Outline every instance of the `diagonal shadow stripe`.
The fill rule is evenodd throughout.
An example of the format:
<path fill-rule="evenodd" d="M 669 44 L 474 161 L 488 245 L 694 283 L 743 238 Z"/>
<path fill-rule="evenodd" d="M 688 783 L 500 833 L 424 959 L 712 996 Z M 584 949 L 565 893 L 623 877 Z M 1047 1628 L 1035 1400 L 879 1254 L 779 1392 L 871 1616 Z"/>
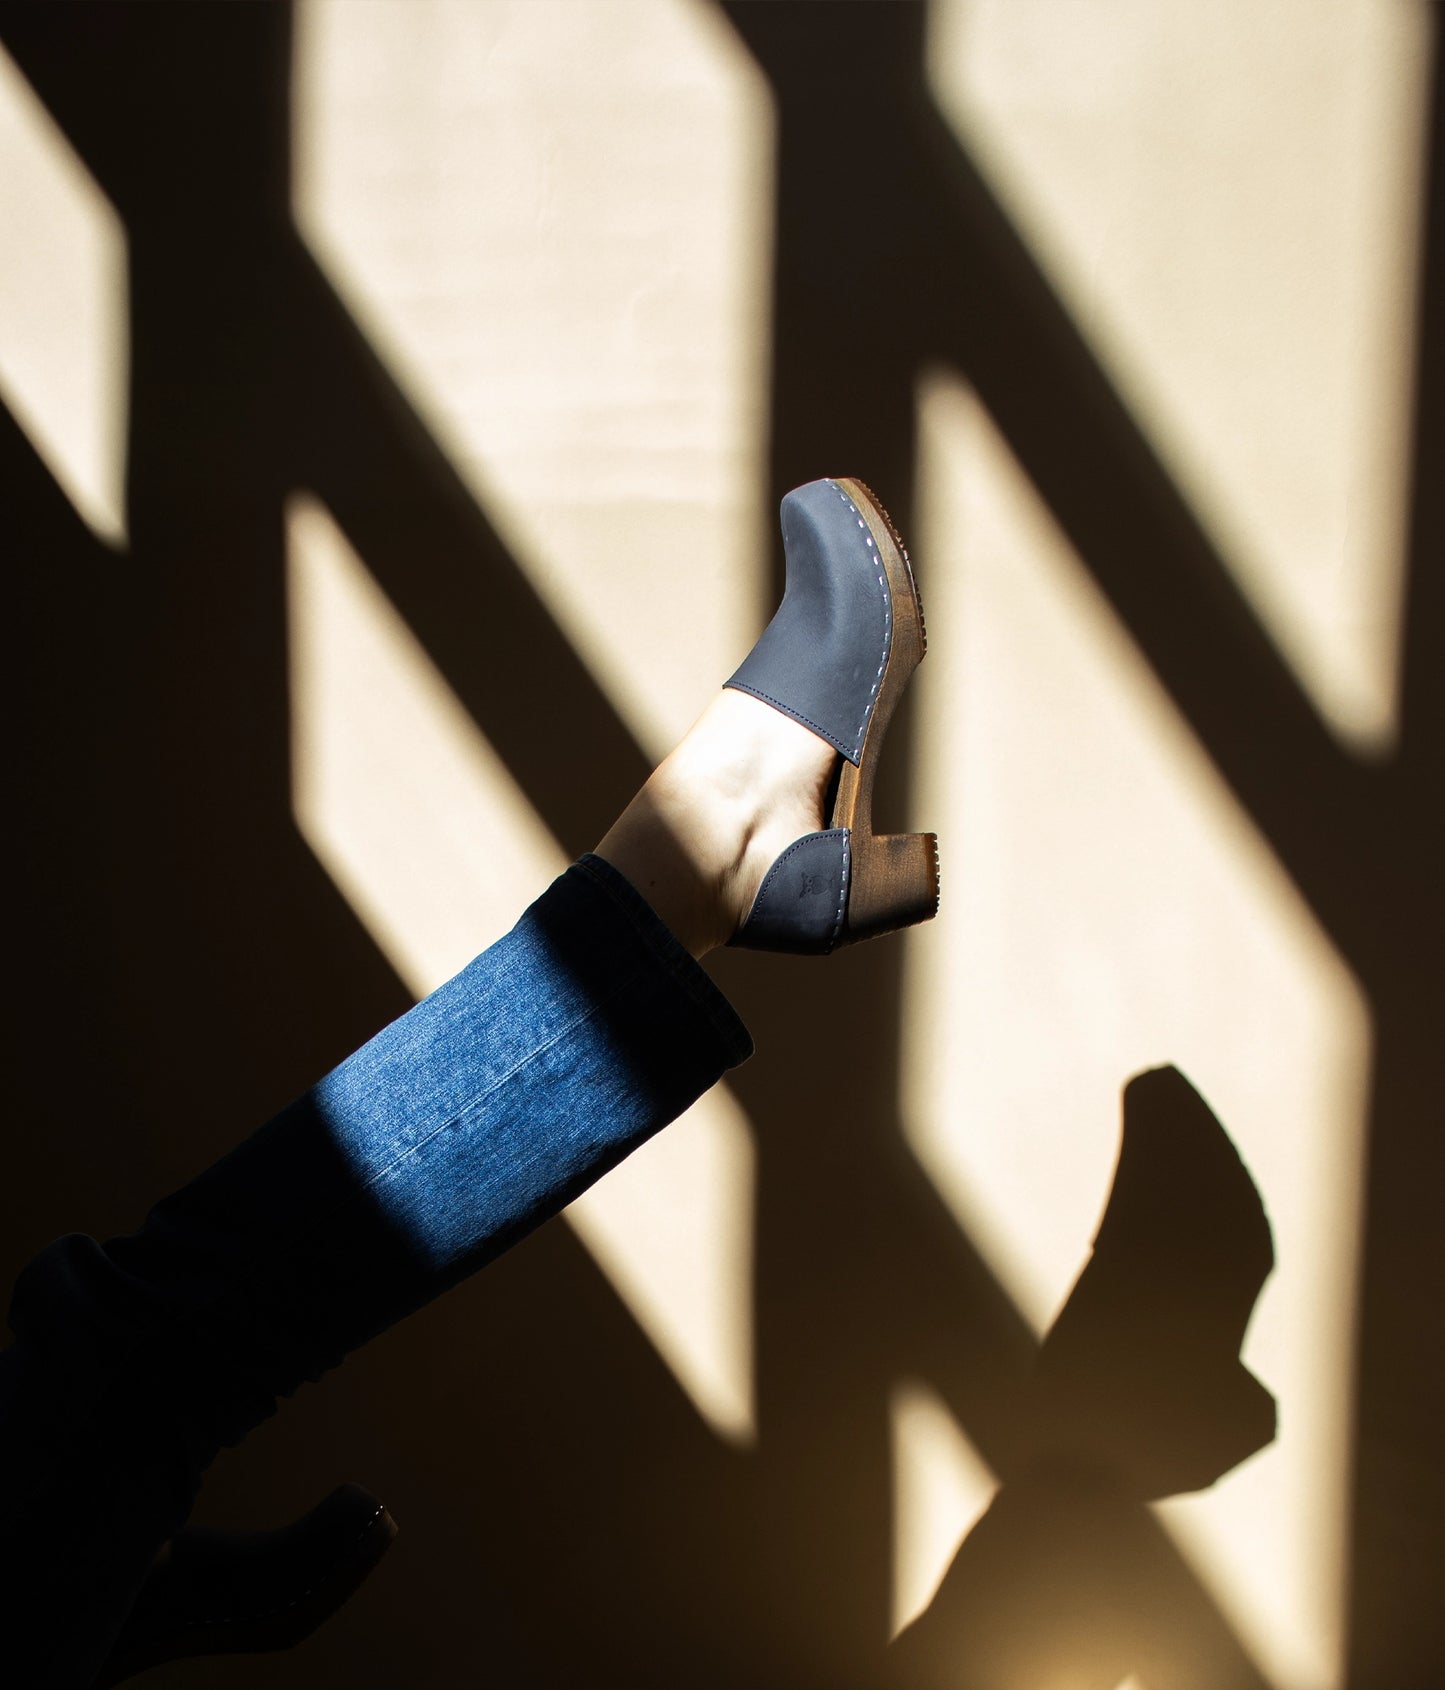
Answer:
<path fill-rule="evenodd" d="M 91 532 L 7 405 L 0 398 L 0 463 L 9 462 L 1 481 L 8 491 L 23 487 L 35 528 L 52 536 L 58 553 L 66 559 L 85 554 L 98 568 L 115 567 L 116 556 Z M 42 560 L 12 553 L 7 573 L 10 592 L 61 591 L 53 571 L 37 566 Z M 74 582 L 67 582 L 63 590 L 73 590 Z"/>
<path fill-rule="evenodd" d="M 298 375 L 293 472 L 322 497 L 358 552 L 563 848 L 573 857 L 595 845 L 624 799 L 644 782 L 651 765 L 400 387 L 346 310 L 300 236 L 293 229 L 280 247 L 289 282 L 287 327 Z"/>
<path fill-rule="evenodd" d="M 972 381 L 1009 445 L 1152 671 L 1324 926 L 1359 970 L 1370 972 L 1381 956 L 1378 912 L 1365 909 L 1357 889 L 1414 861 L 1414 845 L 1380 820 L 1390 797 L 1387 774 L 1355 761 L 1335 741 L 1253 613 L 1191 510 L 958 140 L 930 100 L 914 103 L 922 227 L 954 222 L 960 240 L 934 249 L 918 355 L 949 358 Z"/>
<path fill-rule="evenodd" d="M 1399 767 L 1416 801 L 1415 819 L 1426 828 L 1437 856 L 1445 814 L 1440 783 L 1445 770 L 1445 600 L 1445 392 L 1445 17 L 1436 9 L 1420 257 L 1418 266 L 1416 382 L 1410 519 L 1408 535 L 1401 693 L 1402 739 Z"/>
<path fill-rule="evenodd" d="M 1379 1024 L 1359 1301 L 1348 1679 L 1354 1690 L 1384 1690 L 1437 1680 L 1445 1635 L 1439 1592 L 1445 1585 L 1445 1454 L 1440 1431 L 1445 1410 L 1445 1353 L 1439 1341 L 1436 1290 L 1445 1280 L 1445 1237 L 1438 1214 L 1438 1193 L 1445 1178 L 1445 1143 L 1439 1131 L 1445 1067 L 1439 1029 L 1445 1022 L 1445 918 L 1439 865 L 1445 830 L 1441 753 L 1445 737 L 1445 479 L 1440 471 L 1445 458 L 1445 15 L 1435 6 L 1419 282 L 1414 439 L 1404 630 L 1401 751 L 1397 769 L 1405 830 L 1419 844 L 1422 867 L 1410 877 L 1361 890 L 1361 903 L 1398 906 L 1405 917 L 1389 970 L 1374 984 Z"/>

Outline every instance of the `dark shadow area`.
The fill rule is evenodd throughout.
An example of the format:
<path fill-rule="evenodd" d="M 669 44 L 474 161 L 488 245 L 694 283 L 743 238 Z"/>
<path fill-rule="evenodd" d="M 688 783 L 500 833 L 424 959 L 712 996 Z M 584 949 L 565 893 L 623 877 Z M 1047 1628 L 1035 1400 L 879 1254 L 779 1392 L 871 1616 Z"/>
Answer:
<path fill-rule="evenodd" d="M 1370 1156 L 1365 1195 L 1365 1249 L 1359 1302 L 1350 1677 L 1351 1690 L 1379 1690 L 1437 1679 L 1445 1652 L 1445 1623 L 1439 1598 L 1445 1579 L 1445 1348 L 1440 1336 L 1439 1289 L 1445 1282 L 1445 1234 L 1433 1196 L 1445 1182 L 1445 1135 L 1440 1131 L 1445 1090 L 1445 881 L 1438 867 L 1445 858 L 1445 390 L 1445 15 L 1435 6 L 1418 274 L 1413 442 L 1402 636 L 1400 748 L 1381 825 L 1401 859 L 1356 893 L 1389 937 L 1370 984 L 1377 1024 Z"/>
<path fill-rule="evenodd" d="M 823 965 L 727 955 L 716 970 L 761 1047 L 735 1085 L 757 1133 L 757 1447 L 730 1449 L 704 1425 L 576 1239 L 553 1224 L 307 1391 L 211 1474 L 204 1517 L 267 1525 L 300 1512 L 340 1478 L 365 1479 L 401 1521 L 403 1540 L 358 1600 L 303 1649 L 253 1665 L 181 1663 L 155 1684 L 451 1684 L 470 1671 L 510 1685 L 1039 1683 L 1035 1662 L 1086 1664 L 1090 1683 L 1258 1685 L 1238 1641 L 1139 1499 L 1211 1476 L 1266 1437 L 1262 1396 L 1237 1366 L 1238 1341 L 1269 1256 L 1262 1216 L 1223 1132 L 1185 1107 L 1127 1126 L 1119 1176 L 1092 1263 L 1043 1349 L 905 1148 L 898 1118 L 899 953 L 882 944 Z M 7 1177 L 0 1195 L 7 1277 L 56 1233 L 125 1231 L 157 1194 L 204 1166 L 408 1004 L 404 990 L 298 836 L 290 812 L 282 508 L 292 489 L 315 490 L 567 850 L 592 845 L 646 768 L 626 729 L 298 238 L 288 216 L 290 7 L 116 4 L 0 7 L 0 37 L 125 219 L 131 254 L 130 555 L 112 558 L 92 539 L 3 409 L 0 454 L 11 577 L 11 741 L 27 802 Z M 1441 1173 L 1439 657 L 1441 125 L 1435 84 L 1403 757 L 1365 770 L 1333 744 L 923 86 L 921 6 L 773 3 L 722 8 L 773 84 L 779 123 L 770 467 L 773 494 L 823 473 L 862 473 L 909 533 L 916 371 L 942 358 L 965 373 L 1184 717 L 1372 995 L 1379 1031 L 1364 1295 L 1352 1686 L 1429 1683 L 1442 1650 L 1434 1593 L 1445 1581 L 1442 1385 L 1430 1296 L 1445 1279 L 1445 1239 L 1429 1209 Z M 893 1530 L 888 1391 L 904 1375 L 929 1380 L 1005 1485 L 924 1618 L 886 1658 Z M 907 709 L 891 732 L 880 819 L 906 805 Z M 869 1049 L 864 1068 L 793 1053 Z"/>

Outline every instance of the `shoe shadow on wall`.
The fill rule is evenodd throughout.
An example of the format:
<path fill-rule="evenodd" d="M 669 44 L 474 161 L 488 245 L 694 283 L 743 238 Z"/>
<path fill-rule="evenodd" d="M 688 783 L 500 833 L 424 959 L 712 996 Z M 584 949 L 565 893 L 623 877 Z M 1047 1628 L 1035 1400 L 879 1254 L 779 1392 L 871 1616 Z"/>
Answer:
<path fill-rule="evenodd" d="M 1269 1223 L 1254 1183 L 1220 1122 L 1177 1069 L 1162 1068 L 1136 1076 L 1125 1089 L 1122 1142 L 1110 1197 L 1089 1258 L 1040 1350 L 1021 1399 L 1019 1452 L 987 1511 L 963 1542 L 928 1610 L 901 1634 L 888 1654 L 886 1682 L 902 1687 L 977 1685 L 991 1690 L 1065 1682 L 1082 1690 L 1111 1690 L 1133 1671 L 1146 1681 L 1172 1657 L 1181 1634 L 1198 1628 L 1188 1592 L 1167 1570 L 1160 1527 L 1141 1504 L 1207 1487 L 1274 1439 L 1275 1401 L 1238 1359 L 1245 1330 L 1274 1258 Z"/>

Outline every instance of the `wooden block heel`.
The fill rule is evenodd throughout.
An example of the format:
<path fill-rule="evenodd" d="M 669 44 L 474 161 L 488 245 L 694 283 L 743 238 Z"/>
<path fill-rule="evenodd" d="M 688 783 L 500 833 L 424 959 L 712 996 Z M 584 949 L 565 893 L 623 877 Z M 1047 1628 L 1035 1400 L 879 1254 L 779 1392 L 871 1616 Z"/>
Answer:
<path fill-rule="evenodd" d="M 872 826 L 873 786 L 883 739 L 903 691 L 927 650 L 921 603 L 905 548 L 881 503 L 861 481 L 841 477 L 795 490 L 782 502 L 787 581 L 783 603 L 756 647 L 727 685 L 749 692 L 808 727 L 835 747 L 842 759 L 828 829 L 800 839 L 773 864 L 733 945 L 814 954 L 928 920 L 938 908 L 937 838 L 932 834 L 875 836 Z"/>
<path fill-rule="evenodd" d="M 939 901 L 939 878 L 936 835 L 930 834 L 872 836 L 854 840 L 854 865 L 847 907 L 847 930 L 844 942 L 853 942 L 916 925 L 935 916 Z"/>
<path fill-rule="evenodd" d="M 872 802 L 874 779 L 884 736 L 905 688 L 926 653 L 926 633 L 921 603 L 905 548 L 885 509 L 866 485 L 849 477 L 838 482 L 854 501 L 869 529 L 888 584 L 893 620 L 889 653 L 857 765 L 844 763 L 832 825 L 850 829 L 852 864 L 845 933 L 840 942 L 854 942 L 930 920 L 937 912 L 939 884 L 936 834 L 881 836 L 872 833 Z"/>

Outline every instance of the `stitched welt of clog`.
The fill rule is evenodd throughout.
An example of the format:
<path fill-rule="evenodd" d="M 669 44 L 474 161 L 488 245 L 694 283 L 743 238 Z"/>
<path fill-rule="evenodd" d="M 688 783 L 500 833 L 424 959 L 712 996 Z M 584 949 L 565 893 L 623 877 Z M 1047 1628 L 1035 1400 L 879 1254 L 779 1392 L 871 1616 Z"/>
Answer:
<path fill-rule="evenodd" d="M 842 855 L 842 869 L 840 879 L 839 900 L 828 948 L 829 953 L 836 947 L 842 930 L 849 882 L 851 837 L 849 830 L 843 830 Z"/>
<path fill-rule="evenodd" d="M 884 623 L 881 655 L 868 697 L 864 702 L 862 719 L 855 734 L 852 756 L 855 761 L 860 756 L 864 737 L 881 685 L 886 668 L 891 644 L 892 622 L 892 609 L 885 569 L 872 536 L 855 502 L 835 481 L 829 479 L 826 484 L 834 490 L 852 514 L 864 536 L 869 553 L 869 563 L 880 589 L 884 616 Z"/>

